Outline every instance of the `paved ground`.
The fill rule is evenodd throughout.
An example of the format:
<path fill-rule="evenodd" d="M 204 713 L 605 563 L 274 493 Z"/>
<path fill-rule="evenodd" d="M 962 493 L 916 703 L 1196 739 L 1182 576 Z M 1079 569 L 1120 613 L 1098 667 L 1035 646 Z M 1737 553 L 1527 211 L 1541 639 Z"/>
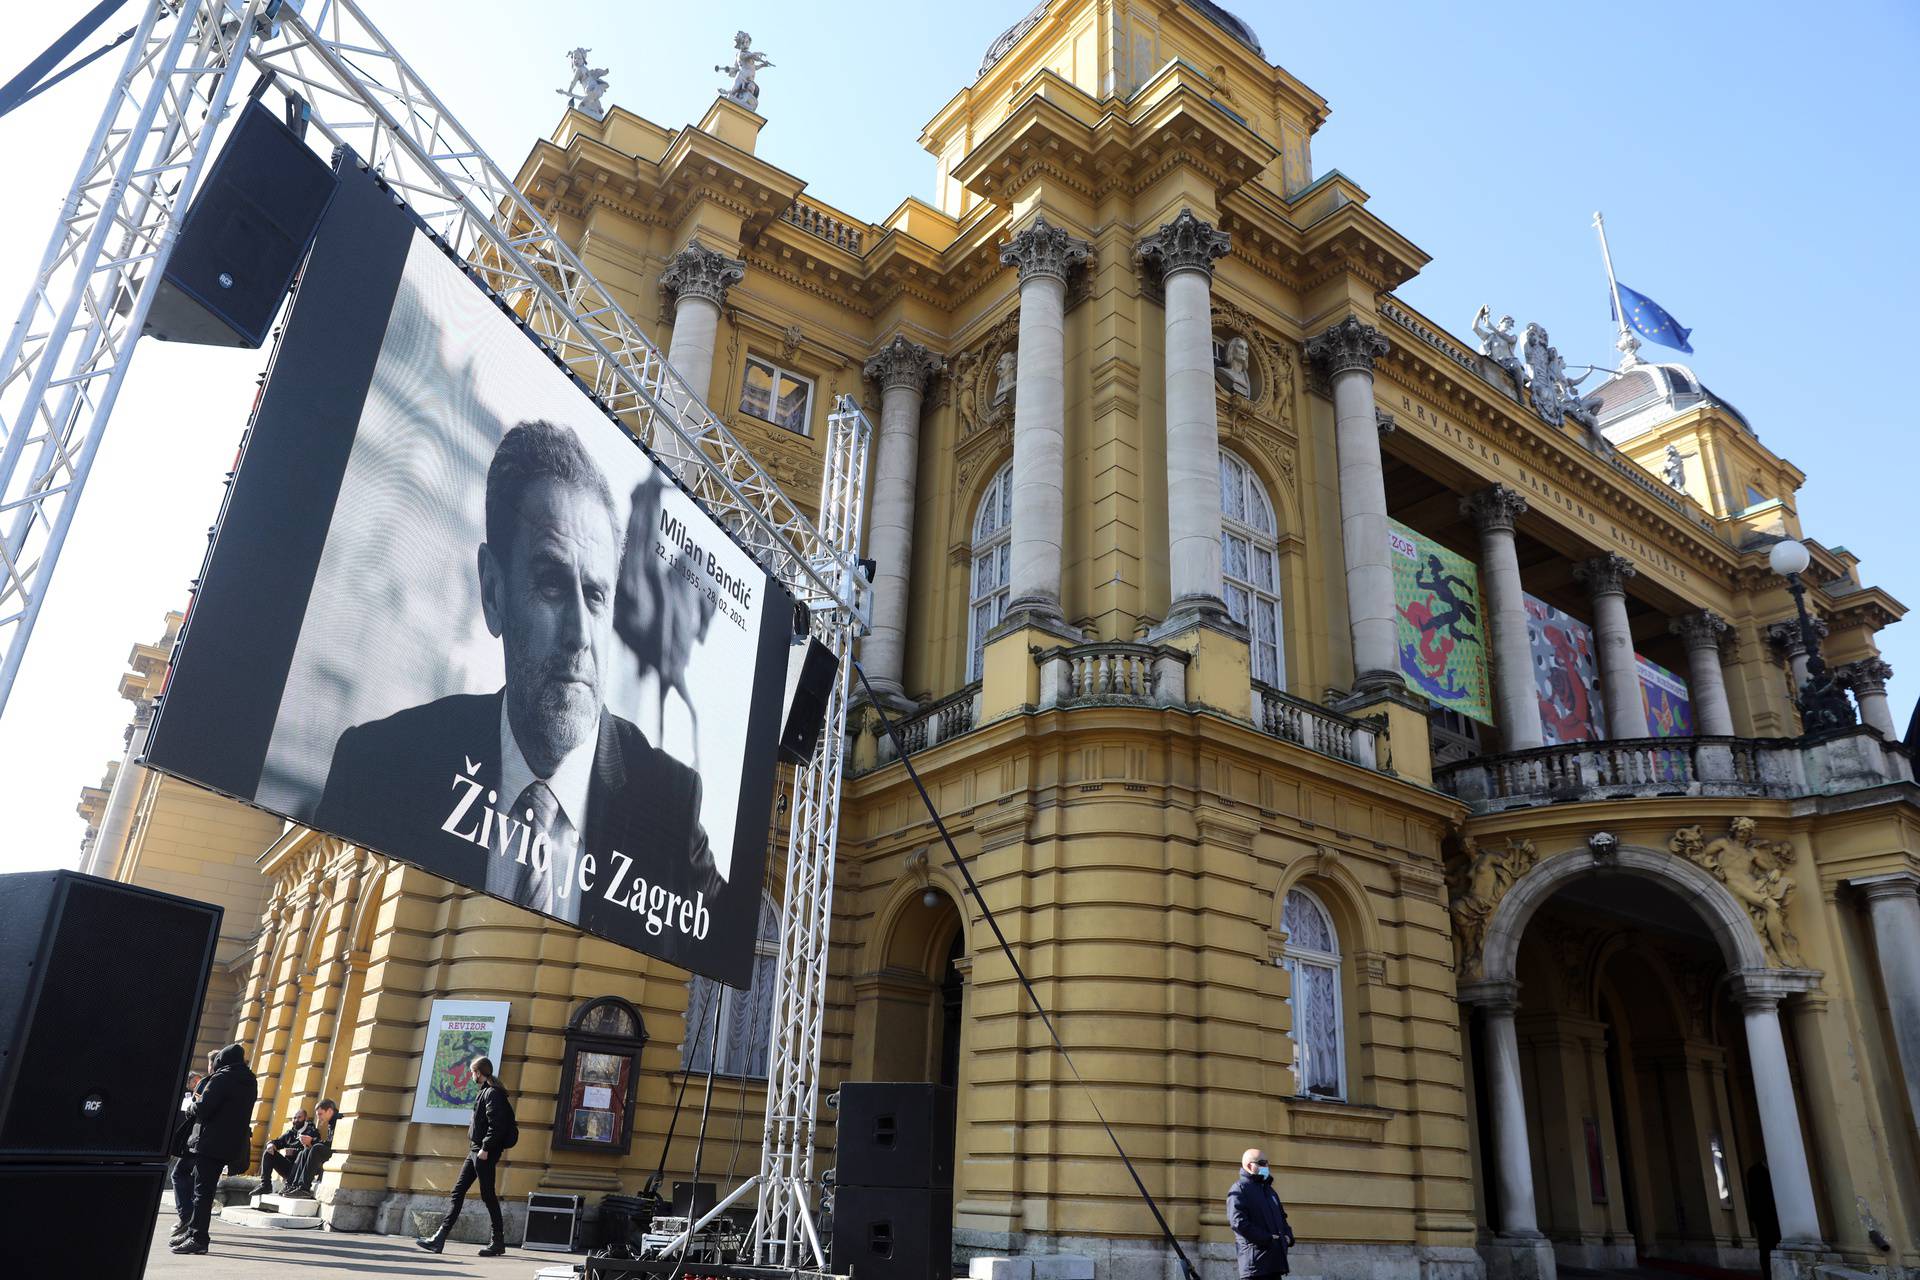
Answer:
<path fill-rule="evenodd" d="M 211 1250 L 207 1255 L 173 1255 L 166 1244 L 176 1219 L 166 1210 L 156 1224 L 147 1272 L 148 1280 L 257 1280 L 269 1274 L 287 1280 L 333 1276 L 432 1277 L 456 1280 L 530 1280 L 541 1268 L 580 1262 L 580 1256 L 531 1252 L 512 1248 L 501 1258 L 482 1259 L 475 1256 L 478 1245 L 449 1243 L 445 1254 L 436 1257 L 422 1252 L 407 1238 L 319 1231 L 260 1230 L 232 1226 L 215 1219 L 212 1225 Z"/>

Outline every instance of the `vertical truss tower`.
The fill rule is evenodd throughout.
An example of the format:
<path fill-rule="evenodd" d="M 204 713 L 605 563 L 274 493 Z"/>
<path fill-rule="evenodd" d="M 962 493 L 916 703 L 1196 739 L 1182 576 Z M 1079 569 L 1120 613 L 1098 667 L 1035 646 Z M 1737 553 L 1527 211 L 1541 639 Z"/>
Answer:
<path fill-rule="evenodd" d="M 790 830 L 757 1228 L 757 1261 L 790 1266 L 822 1261 L 809 1210 L 832 877 L 852 644 L 870 616 L 870 586 L 857 568 L 870 424 L 849 398 L 833 411 L 818 523 L 797 507 L 687 384 L 353 0 L 145 0 L 128 51 L 0 359 L 0 707 L 4 708 L 168 257 L 244 71 L 266 74 L 310 107 L 310 126 L 330 144 L 353 148 L 479 276 L 809 611 L 813 631 L 841 661 L 820 748 L 798 776 Z"/>

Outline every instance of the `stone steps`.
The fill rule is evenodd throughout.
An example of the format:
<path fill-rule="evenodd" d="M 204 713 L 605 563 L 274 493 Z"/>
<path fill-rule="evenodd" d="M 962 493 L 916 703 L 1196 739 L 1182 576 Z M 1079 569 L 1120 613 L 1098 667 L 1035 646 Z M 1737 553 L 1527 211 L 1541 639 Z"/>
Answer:
<path fill-rule="evenodd" d="M 317 1200 L 302 1198 L 291 1198 L 278 1195 L 261 1196 L 255 1195 L 247 1207 L 229 1206 L 221 1211 L 221 1221 L 234 1225 L 258 1229 L 317 1230 L 324 1226 Z"/>

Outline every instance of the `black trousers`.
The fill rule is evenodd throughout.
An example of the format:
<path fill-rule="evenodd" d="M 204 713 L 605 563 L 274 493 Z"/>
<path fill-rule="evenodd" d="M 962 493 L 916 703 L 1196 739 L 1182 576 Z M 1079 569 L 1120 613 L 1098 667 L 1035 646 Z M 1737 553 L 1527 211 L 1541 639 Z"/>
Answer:
<path fill-rule="evenodd" d="M 293 1160 L 292 1186 L 309 1191 L 331 1153 L 330 1143 L 316 1142 L 300 1149 Z"/>
<path fill-rule="evenodd" d="M 504 1234 L 502 1215 L 495 1189 L 495 1159 L 480 1159 L 480 1152 L 473 1150 L 465 1160 L 452 1188 L 443 1230 L 450 1231 L 461 1210 L 466 1193 L 477 1179 L 482 1200 L 488 1214 L 496 1238 Z"/>
<path fill-rule="evenodd" d="M 296 1158 L 284 1151 L 275 1149 L 263 1153 L 262 1164 L 262 1173 L 263 1181 L 270 1182 L 274 1174 L 280 1174 L 284 1185 L 291 1185 L 295 1177 Z"/>
<path fill-rule="evenodd" d="M 172 1175 L 176 1209 L 180 1227 L 191 1229 L 192 1238 L 203 1241 L 209 1237 L 214 1195 L 226 1162 L 221 1158 L 188 1154 L 177 1161 Z"/>

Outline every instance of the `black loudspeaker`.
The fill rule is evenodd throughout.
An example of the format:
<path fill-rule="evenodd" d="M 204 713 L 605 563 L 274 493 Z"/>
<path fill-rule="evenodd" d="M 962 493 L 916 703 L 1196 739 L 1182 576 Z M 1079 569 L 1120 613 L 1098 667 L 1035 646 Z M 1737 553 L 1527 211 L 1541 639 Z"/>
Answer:
<path fill-rule="evenodd" d="M 835 1178 L 840 1187 L 951 1188 L 953 1179 L 956 1095 L 954 1088 L 922 1083 L 862 1083 L 844 1083 L 839 1091 Z"/>
<path fill-rule="evenodd" d="M 704 1181 L 692 1184 L 675 1180 L 670 1201 L 670 1211 L 672 1215 L 696 1219 L 713 1209 L 718 1199 L 716 1183 Z"/>
<path fill-rule="evenodd" d="M 69 871 L 0 875 L 0 1166 L 19 1161 L 164 1161 L 168 1155 L 223 914 L 216 906 Z"/>
<path fill-rule="evenodd" d="M 951 1189 L 851 1186 L 839 1183 L 834 1195 L 831 1264 L 835 1274 L 851 1274 L 861 1280 L 950 1280 L 953 1275 Z"/>
<path fill-rule="evenodd" d="M 256 100 L 247 103 L 188 211 L 146 320 L 145 333 L 170 342 L 260 348 L 338 185 L 331 166 L 267 108 Z"/>
<path fill-rule="evenodd" d="M 789 650 L 782 733 L 779 745 L 780 755 L 793 764 L 804 765 L 813 755 L 822 732 L 839 662 L 834 653 L 818 640 L 808 637 L 804 645 L 797 644 Z"/>
<path fill-rule="evenodd" d="M 47 1165 L 0 1163 L 0 1254 L 5 1260 L 0 1269 L 11 1280 L 134 1280 L 143 1275 L 155 1241 L 156 1221 L 165 1174 L 163 1165 Z"/>

